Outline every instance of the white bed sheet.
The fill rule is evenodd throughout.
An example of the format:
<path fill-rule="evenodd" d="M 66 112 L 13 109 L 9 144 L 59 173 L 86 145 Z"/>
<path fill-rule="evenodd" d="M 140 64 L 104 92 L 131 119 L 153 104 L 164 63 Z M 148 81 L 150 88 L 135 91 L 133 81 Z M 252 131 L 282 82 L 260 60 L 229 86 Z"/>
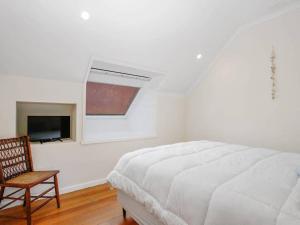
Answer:
<path fill-rule="evenodd" d="M 239 145 L 232 145 L 218 142 L 198 141 L 144 149 L 126 154 L 120 160 L 115 168 L 108 177 L 109 182 L 115 187 L 121 190 L 141 204 L 162 223 L 168 225 L 300 225 L 300 183 L 297 171 L 300 167 L 300 154 L 285 153 L 263 148 L 255 148 Z"/>

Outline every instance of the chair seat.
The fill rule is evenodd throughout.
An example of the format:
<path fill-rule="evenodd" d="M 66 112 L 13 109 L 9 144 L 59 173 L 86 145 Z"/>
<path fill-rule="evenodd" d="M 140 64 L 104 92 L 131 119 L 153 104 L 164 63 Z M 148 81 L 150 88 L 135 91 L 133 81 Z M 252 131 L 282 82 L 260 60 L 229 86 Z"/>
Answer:
<path fill-rule="evenodd" d="M 59 171 L 35 171 L 33 172 L 28 172 L 6 181 L 5 185 L 7 186 L 14 187 L 31 187 L 36 185 L 42 182 L 47 180 L 55 175 L 59 173 Z"/>

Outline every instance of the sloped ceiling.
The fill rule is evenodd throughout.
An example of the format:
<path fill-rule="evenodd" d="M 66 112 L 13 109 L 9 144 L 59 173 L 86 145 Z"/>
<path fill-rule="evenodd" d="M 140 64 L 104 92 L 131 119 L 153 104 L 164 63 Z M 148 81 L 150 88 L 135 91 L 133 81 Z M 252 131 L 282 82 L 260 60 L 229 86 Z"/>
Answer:
<path fill-rule="evenodd" d="M 111 62 L 119 62 L 165 73 L 166 77 L 162 85 L 162 89 L 177 92 L 185 92 L 208 66 L 220 50 L 240 26 L 250 23 L 260 18 L 296 4 L 300 0 L 140 0 L 24 0 L 0 0 L 0 74 L 30 76 L 45 78 L 75 81 L 83 81 L 86 73 L 91 56 Z M 81 19 L 80 14 L 85 10 L 91 14 L 90 20 L 86 21 Z M 195 58 L 198 52 L 204 56 L 200 61 Z"/>

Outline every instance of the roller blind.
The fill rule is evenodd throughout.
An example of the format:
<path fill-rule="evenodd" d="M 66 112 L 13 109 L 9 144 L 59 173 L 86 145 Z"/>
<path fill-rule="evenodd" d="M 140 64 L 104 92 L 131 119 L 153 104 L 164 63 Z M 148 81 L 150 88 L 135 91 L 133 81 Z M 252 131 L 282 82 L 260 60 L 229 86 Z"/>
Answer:
<path fill-rule="evenodd" d="M 86 87 L 86 115 L 126 115 L 127 112 L 134 99 L 138 93 L 140 89 L 139 87 L 135 87 L 120 85 L 111 84 L 105 83 L 87 82 Z"/>

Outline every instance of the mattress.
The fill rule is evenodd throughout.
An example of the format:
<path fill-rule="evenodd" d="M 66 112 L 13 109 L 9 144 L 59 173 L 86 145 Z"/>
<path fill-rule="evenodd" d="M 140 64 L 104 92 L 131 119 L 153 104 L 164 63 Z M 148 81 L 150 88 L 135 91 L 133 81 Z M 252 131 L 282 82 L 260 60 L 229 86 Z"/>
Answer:
<path fill-rule="evenodd" d="M 163 224 L 170 225 L 300 225 L 300 184 L 298 172 L 300 167 L 300 154 L 281 152 L 269 149 L 206 141 L 196 141 L 143 149 L 125 154 L 108 177 L 108 181 L 115 187 L 121 190 L 141 205 Z"/>

